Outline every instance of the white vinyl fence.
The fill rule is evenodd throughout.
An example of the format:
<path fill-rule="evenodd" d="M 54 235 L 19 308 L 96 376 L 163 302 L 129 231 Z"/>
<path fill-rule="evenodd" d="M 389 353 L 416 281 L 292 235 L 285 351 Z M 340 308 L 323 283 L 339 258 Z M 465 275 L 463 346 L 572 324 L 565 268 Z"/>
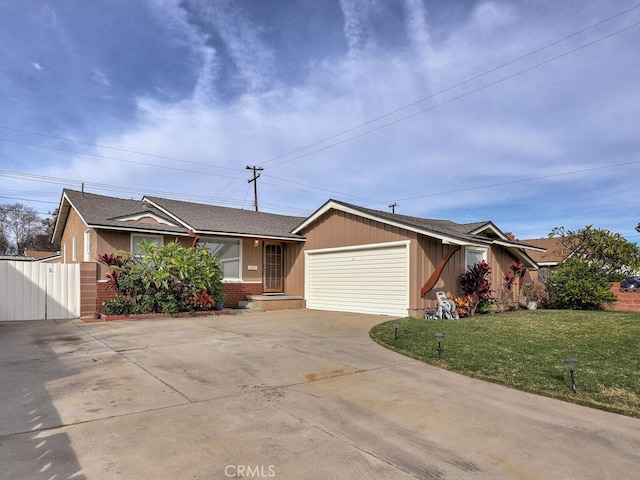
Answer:
<path fill-rule="evenodd" d="M 0 321 L 7 321 L 78 318 L 80 313 L 80 264 L 52 264 L 16 261 L 0 261 Z"/>

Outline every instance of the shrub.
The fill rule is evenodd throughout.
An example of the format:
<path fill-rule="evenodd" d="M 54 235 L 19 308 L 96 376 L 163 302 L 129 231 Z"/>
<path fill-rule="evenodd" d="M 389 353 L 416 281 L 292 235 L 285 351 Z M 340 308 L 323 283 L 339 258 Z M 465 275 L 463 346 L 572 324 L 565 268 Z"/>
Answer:
<path fill-rule="evenodd" d="M 130 300 L 124 296 L 120 294 L 116 294 L 115 296 L 108 300 L 103 303 L 104 311 L 105 315 L 127 315 L 131 314 L 133 310 L 133 306 Z"/>
<path fill-rule="evenodd" d="M 453 300 L 456 306 L 458 313 L 460 317 L 466 317 L 470 316 L 470 313 L 475 302 L 474 298 L 471 296 L 467 296 L 463 297 L 454 297 Z"/>
<path fill-rule="evenodd" d="M 218 258 L 210 254 L 203 245 L 192 249 L 175 242 L 159 247 L 154 244 L 143 241 L 139 245 L 143 256 L 135 257 L 125 251 L 114 255 L 110 254 L 101 256 L 98 261 L 110 266 L 112 270 L 108 275 L 121 298 L 108 308 L 123 309 L 124 299 L 128 305 L 129 313 L 167 313 L 190 312 L 209 308 L 217 301 L 224 302 L 226 297 L 222 288 L 222 270 Z"/>
<path fill-rule="evenodd" d="M 467 271 L 459 276 L 459 279 L 463 293 L 473 299 L 469 309 L 469 316 L 473 316 L 478 308 L 482 312 L 489 312 L 491 304 L 495 301 L 491 287 L 490 277 L 491 269 L 489 265 L 483 260 L 467 268 Z"/>
<path fill-rule="evenodd" d="M 556 308 L 582 310 L 591 310 L 602 309 L 605 304 L 610 304 L 618 299 L 610 290 L 610 286 L 606 277 L 597 266 L 588 264 L 577 259 L 572 258 L 561 264 L 558 268 L 549 278 L 546 283 L 549 306 Z"/>

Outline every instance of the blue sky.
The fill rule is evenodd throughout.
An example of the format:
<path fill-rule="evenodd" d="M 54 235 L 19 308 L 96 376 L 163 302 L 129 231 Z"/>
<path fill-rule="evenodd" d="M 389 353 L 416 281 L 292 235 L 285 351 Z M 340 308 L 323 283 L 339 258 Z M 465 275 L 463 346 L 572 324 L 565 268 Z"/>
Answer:
<path fill-rule="evenodd" d="M 621 0 L 513 1 L 377 0 L 129 0 L 77 1 L 6 0 L 0 4 L 0 204 L 20 201 L 44 213 L 56 208 L 63 187 L 96 193 L 137 199 L 145 194 L 252 209 L 253 190 L 247 165 L 264 167 L 258 182 L 260 210 L 305 217 L 331 198 L 386 211 L 393 202 L 398 213 L 463 222 L 490 220 L 521 239 L 546 236 L 553 227 L 580 228 L 586 225 L 617 231 L 633 242 L 640 241 L 637 198 L 640 170 L 640 4 Z"/>

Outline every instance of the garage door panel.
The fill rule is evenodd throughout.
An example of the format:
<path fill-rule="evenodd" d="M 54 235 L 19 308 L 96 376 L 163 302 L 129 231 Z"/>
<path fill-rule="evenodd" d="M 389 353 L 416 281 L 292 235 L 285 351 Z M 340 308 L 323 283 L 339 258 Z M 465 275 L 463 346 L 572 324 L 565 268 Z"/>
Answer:
<path fill-rule="evenodd" d="M 348 248 L 341 250 L 307 252 L 306 264 L 307 276 L 307 307 L 313 309 L 394 315 L 406 315 L 408 306 L 408 242 L 372 245 L 357 248 Z"/>

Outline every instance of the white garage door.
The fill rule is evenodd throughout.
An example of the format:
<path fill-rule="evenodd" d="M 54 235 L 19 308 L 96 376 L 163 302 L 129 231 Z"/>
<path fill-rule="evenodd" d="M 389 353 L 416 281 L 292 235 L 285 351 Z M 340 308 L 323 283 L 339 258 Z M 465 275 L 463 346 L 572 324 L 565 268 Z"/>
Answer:
<path fill-rule="evenodd" d="M 409 241 L 307 251 L 305 261 L 306 268 L 305 293 L 308 308 L 313 309 L 404 316 L 408 314 L 409 294 Z"/>

